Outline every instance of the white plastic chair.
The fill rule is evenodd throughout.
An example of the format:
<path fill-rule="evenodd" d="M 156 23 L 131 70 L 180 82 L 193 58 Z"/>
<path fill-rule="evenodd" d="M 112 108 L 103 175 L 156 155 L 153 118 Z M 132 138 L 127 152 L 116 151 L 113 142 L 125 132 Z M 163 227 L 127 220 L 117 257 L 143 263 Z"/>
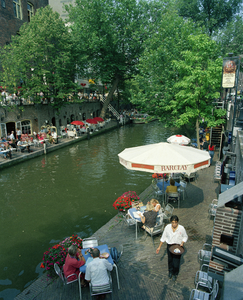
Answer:
<path fill-rule="evenodd" d="M 167 204 L 164 210 L 163 215 L 163 220 L 166 221 L 170 221 L 170 217 L 172 216 L 174 209 L 174 208 L 171 204 Z"/>
<path fill-rule="evenodd" d="M 108 272 L 109 278 L 109 282 L 107 284 L 99 285 L 93 285 L 91 281 L 89 284 L 90 292 L 90 299 L 92 299 L 92 296 L 98 296 L 96 295 L 106 294 L 110 293 L 111 294 L 111 298 L 113 299 L 112 294 L 113 290 L 112 289 L 112 279 L 110 273 L 111 272 Z"/>
<path fill-rule="evenodd" d="M 183 201 L 185 198 L 185 192 L 187 197 L 187 194 L 186 192 L 187 182 L 183 180 L 180 180 L 180 185 L 177 190 L 178 190 L 179 193 L 183 193 Z"/>
<path fill-rule="evenodd" d="M 198 255 L 198 259 L 201 264 L 209 264 L 209 263 L 211 256 L 211 249 L 212 245 L 210 244 L 205 243 L 203 246 L 203 248 L 199 250 Z"/>
<path fill-rule="evenodd" d="M 166 200 L 167 198 L 166 203 L 167 203 L 172 200 L 173 201 L 177 201 L 178 203 L 178 210 L 180 206 L 180 196 L 178 192 L 174 192 L 176 193 L 166 193 Z"/>
<path fill-rule="evenodd" d="M 211 291 L 213 287 L 214 279 L 210 276 L 208 274 L 208 270 L 209 266 L 205 264 L 204 263 L 201 267 L 201 270 L 197 271 L 194 282 L 196 287 L 199 281 L 201 284 L 199 285 L 203 286 L 203 285 Z"/>
<path fill-rule="evenodd" d="M 67 277 L 67 278 L 65 277 L 62 271 L 56 262 L 55 264 L 54 262 L 54 269 L 56 273 L 61 279 L 64 285 L 67 285 L 72 283 L 78 281 L 79 285 L 79 288 L 80 300 L 82 300 L 81 290 L 80 277 L 81 272 L 78 277 L 77 274 L 74 273 L 68 276 Z M 68 281 L 68 278 L 73 276 L 75 276 L 75 279 Z"/>
<path fill-rule="evenodd" d="M 212 292 L 208 292 L 202 291 L 199 289 L 201 285 L 201 282 L 198 282 L 195 290 L 194 288 L 191 292 L 189 300 L 211 300 L 216 299 L 219 289 L 218 281 L 216 279 L 213 286 L 213 287 L 211 291 Z M 203 287 L 204 289 L 204 286 Z"/>
<path fill-rule="evenodd" d="M 82 245 L 84 249 L 87 248 L 97 247 L 98 245 L 98 241 L 96 237 L 91 237 L 83 239 L 82 244 Z"/>
<path fill-rule="evenodd" d="M 215 218 L 217 209 L 218 201 L 217 199 L 213 199 L 212 203 L 209 205 L 209 217 L 211 217 Z"/>
<path fill-rule="evenodd" d="M 146 225 L 144 225 L 144 226 L 146 236 L 145 240 L 147 238 L 147 234 L 146 233 L 147 233 L 151 236 L 153 244 L 155 247 L 153 237 L 154 236 L 163 232 L 164 228 L 165 225 L 163 221 L 164 217 L 164 214 L 163 213 L 157 216 L 157 221 L 155 226 L 154 227 L 150 227 Z"/>

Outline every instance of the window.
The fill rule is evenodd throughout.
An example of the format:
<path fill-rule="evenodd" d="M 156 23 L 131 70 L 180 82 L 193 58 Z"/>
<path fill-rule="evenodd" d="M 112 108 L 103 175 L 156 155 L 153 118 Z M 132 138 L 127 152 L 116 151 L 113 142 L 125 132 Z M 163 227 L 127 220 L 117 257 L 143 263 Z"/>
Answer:
<path fill-rule="evenodd" d="M 28 120 L 24 120 L 26 121 L 21 121 L 22 133 L 23 134 L 31 134 L 31 130 L 30 121 Z"/>
<path fill-rule="evenodd" d="M 5 0 L 1 0 L 1 4 L 3 8 L 6 8 L 6 5 Z"/>
<path fill-rule="evenodd" d="M 21 3 L 21 0 L 13 0 L 13 2 L 14 14 L 16 18 L 22 19 Z"/>
<path fill-rule="evenodd" d="M 32 4 L 28 2 L 27 5 L 28 20 L 29 23 L 34 14 L 34 8 Z"/>

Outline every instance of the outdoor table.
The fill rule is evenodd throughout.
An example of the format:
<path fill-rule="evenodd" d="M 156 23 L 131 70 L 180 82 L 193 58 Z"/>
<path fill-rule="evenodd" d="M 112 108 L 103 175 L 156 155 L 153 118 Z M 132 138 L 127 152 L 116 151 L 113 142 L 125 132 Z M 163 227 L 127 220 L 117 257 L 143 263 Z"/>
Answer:
<path fill-rule="evenodd" d="M 137 229 L 138 223 L 142 222 L 141 221 L 141 218 L 136 215 L 134 215 L 135 211 L 136 213 L 140 211 L 143 212 L 146 208 L 146 206 L 142 206 L 144 207 L 141 207 L 139 211 L 135 208 L 130 208 L 128 211 L 129 216 L 136 221 L 135 227 L 136 229 L 136 234 L 135 236 L 137 240 Z"/>
<path fill-rule="evenodd" d="M 101 254 L 105 252 L 109 253 L 109 257 L 107 258 L 108 262 L 110 262 L 112 264 L 116 271 L 117 281 L 118 289 L 120 289 L 119 278 L 118 273 L 118 269 L 111 256 L 110 253 L 109 249 L 107 244 L 103 244 L 105 245 L 102 245 L 94 247 L 94 248 L 98 248 L 100 250 L 100 254 Z M 88 258 L 91 258 L 91 254 L 89 252 L 86 256 L 85 252 L 87 249 L 91 249 L 89 248 L 83 248 L 85 249 L 81 249 L 82 254 L 87 262 Z M 86 262 L 85 265 L 81 266 L 80 269 L 80 273 L 85 273 L 86 271 Z M 80 291 L 81 289 L 81 284 L 80 286 Z"/>

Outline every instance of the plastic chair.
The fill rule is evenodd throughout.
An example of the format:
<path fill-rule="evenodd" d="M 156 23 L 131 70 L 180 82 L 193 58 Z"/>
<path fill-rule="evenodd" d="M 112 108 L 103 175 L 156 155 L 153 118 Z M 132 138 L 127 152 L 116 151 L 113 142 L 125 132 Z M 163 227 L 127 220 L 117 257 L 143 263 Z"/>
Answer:
<path fill-rule="evenodd" d="M 150 227 L 146 225 L 144 225 L 144 227 L 146 236 L 145 241 L 147 237 L 147 234 L 146 233 L 147 233 L 151 236 L 154 247 L 155 247 L 153 237 L 154 236 L 163 232 L 165 224 L 163 222 L 164 216 L 163 212 L 161 215 L 158 215 L 156 225 L 154 227 Z"/>
<path fill-rule="evenodd" d="M 167 198 L 166 202 L 168 203 L 168 201 L 177 201 L 178 203 L 178 210 L 180 206 L 180 196 L 178 192 L 174 193 L 166 193 L 166 198 Z"/>
<path fill-rule="evenodd" d="M 160 200 L 160 198 L 163 198 L 164 192 L 158 188 L 160 187 L 157 186 L 157 182 L 154 178 L 152 181 L 152 186 L 154 193 L 154 197 Z"/>
<path fill-rule="evenodd" d="M 208 288 L 211 292 L 213 287 L 214 281 L 214 279 L 210 276 L 208 274 L 208 270 L 209 266 L 205 264 L 204 263 L 201 267 L 201 270 L 197 271 L 194 282 L 196 287 L 199 281 L 201 284 L 199 285 L 204 286 L 206 287 L 204 288 Z"/>
<path fill-rule="evenodd" d="M 211 249 L 212 245 L 210 244 L 205 243 L 203 246 L 203 248 L 199 250 L 198 255 L 198 259 L 201 264 L 209 264 L 209 263 L 211 256 Z"/>
<path fill-rule="evenodd" d="M 183 180 L 180 180 L 180 185 L 177 190 L 178 190 L 179 193 L 183 193 L 183 201 L 185 197 L 185 192 L 187 197 L 186 189 L 187 185 L 187 182 Z"/>
<path fill-rule="evenodd" d="M 112 289 L 112 281 L 111 277 L 110 272 L 108 273 L 109 277 L 109 282 L 107 284 L 99 285 L 92 285 L 92 282 L 89 283 L 90 293 L 90 299 L 92 299 L 92 296 L 98 296 L 96 295 L 106 294 L 110 293 L 111 295 L 111 299 L 113 299 L 112 294 L 113 290 Z"/>
<path fill-rule="evenodd" d="M 96 237 L 91 237 L 83 239 L 82 244 L 84 249 L 85 248 L 89 248 L 98 246 L 98 241 Z"/>
<path fill-rule="evenodd" d="M 212 203 L 209 205 L 209 217 L 211 217 L 215 218 L 217 209 L 218 201 L 217 199 L 213 199 Z"/>
<path fill-rule="evenodd" d="M 199 290 L 200 285 L 201 287 L 201 282 L 198 282 L 195 290 L 194 288 L 191 292 L 189 300 L 211 300 L 216 299 L 219 289 L 218 281 L 216 279 L 215 281 L 211 292 L 207 292 Z"/>
<path fill-rule="evenodd" d="M 163 215 L 163 220 L 166 221 L 170 221 L 170 217 L 172 216 L 174 209 L 174 208 L 171 204 L 167 204 L 164 210 Z"/>
<path fill-rule="evenodd" d="M 81 272 L 78 277 L 77 274 L 74 273 L 68 276 L 67 277 L 67 278 L 65 277 L 62 271 L 56 262 L 55 264 L 54 262 L 54 269 L 56 273 L 61 279 L 64 285 L 64 286 L 72 283 L 78 281 L 79 283 L 79 288 L 80 300 L 82 300 L 81 290 L 80 277 Z M 68 278 L 73 276 L 75 276 L 75 279 L 68 281 Z"/>

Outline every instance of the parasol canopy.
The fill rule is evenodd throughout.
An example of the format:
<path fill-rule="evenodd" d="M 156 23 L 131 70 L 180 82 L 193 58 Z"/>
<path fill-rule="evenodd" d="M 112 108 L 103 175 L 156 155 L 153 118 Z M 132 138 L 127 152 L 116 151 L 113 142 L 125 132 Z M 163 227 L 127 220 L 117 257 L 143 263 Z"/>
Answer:
<path fill-rule="evenodd" d="M 87 119 L 86 122 L 92 124 L 97 124 L 98 122 L 96 120 L 92 119 Z"/>
<path fill-rule="evenodd" d="M 104 122 L 104 119 L 100 117 L 96 117 L 92 119 L 95 120 L 99 122 Z"/>
<path fill-rule="evenodd" d="M 85 124 L 81 121 L 75 121 L 71 122 L 71 125 L 83 125 Z"/>
<path fill-rule="evenodd" d="M 162 142 L 159 143 L 142 146 L 127 148 L 118 154 L 119 158 L 119 162 L 128 169 L 154 173 L 184 173 L 189 174 L 197 171 L 204 168 L 208 167 L 210 164 L 210 156 L 208 152 L 197 149 L 189 146 L 187 147 L 182 147 L 179 145 Z"/>
<path fill-rule="evenodd" d="M 187 145 L 189 144 L 191 140 L 187 137 L 183 135 L 177 134 L 178 135 L 173 135 L 167 139 L 167 142 L 172 144 Z"/>

